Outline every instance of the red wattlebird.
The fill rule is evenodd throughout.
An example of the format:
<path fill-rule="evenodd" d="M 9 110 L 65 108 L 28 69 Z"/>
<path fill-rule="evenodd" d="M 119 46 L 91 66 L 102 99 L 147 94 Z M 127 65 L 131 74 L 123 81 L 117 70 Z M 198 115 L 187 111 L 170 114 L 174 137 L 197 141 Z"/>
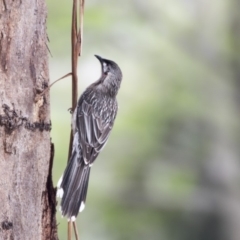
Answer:
<path fill-rule="evenodd" d="M 72 124 L 73 133 L 74 137 L 71 157 L 65 170 L 62 176 L 58 182 L 58 197 L 62 198 L 61 203 L 61 209 L 62 215 L 67 217 L 70 220 L 74 222 L 79 212 L 80 212 L 84 209 L 86 200 L 89 178 L 91 167 L 100 152 L 106 144 L 117 114 L 118 106 L 116 98 L 122 79 L 122 74 L 118 65 L 114 62 L 110 60 L 104 59 L 99 56 L 95 55 L 101 64 L 102 72 L 100 79 L 89 86 L 83 93 L 78 101 L 78 103 L 73 115 Z"/>

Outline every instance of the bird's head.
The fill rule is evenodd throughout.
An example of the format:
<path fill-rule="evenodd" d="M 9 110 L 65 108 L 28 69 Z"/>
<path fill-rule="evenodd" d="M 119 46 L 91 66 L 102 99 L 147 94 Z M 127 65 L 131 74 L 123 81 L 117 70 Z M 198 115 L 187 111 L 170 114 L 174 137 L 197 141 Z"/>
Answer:
<path fill-rule="evenodd" d="M 103 58 L 97 55 L 94 56 L 100 61 L 102 70 L 102 74 L 100 78 L 100 84 L 104 86 L 111 94 L 116 95 L 120 86 L 122 78 L 122 73 L 118 65 L 114 62 L 110 60 L 106 59 Z"/>

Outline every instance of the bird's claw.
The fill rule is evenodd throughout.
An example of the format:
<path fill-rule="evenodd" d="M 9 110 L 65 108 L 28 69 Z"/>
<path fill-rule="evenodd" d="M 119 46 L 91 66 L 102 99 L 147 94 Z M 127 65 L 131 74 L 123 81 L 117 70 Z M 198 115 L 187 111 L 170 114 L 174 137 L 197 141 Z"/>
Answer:
<path fill-rule="evenodd" d="M 68 111 L 71 113 L 69 114 L 73 114 L 73 108 L 69 108 Z"/>

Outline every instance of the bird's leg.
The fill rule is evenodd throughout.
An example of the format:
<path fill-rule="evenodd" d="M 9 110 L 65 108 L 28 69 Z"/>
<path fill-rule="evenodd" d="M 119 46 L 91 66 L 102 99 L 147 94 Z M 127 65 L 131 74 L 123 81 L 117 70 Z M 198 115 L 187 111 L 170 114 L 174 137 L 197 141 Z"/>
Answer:
<path fill-rule="evenodd" d="M 73 114 L 74 110 L 73 112 L 73 108 L 69 108 L 68 110 L 70 114 Z"/>

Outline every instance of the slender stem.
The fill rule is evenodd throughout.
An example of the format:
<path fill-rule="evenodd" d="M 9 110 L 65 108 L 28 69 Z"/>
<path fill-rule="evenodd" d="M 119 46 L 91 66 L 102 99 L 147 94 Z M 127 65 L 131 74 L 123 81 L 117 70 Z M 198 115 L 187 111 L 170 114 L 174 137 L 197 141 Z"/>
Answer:
<path fill-rule="evenodd" d="M 78 57 L 76 57 L 77 45 L 77 0 L 73 0 L 72 17 L 71 39 L 72 55 L 71 57 L 72 61 L 72 111 L 74 111 L 77 103 L 78 90 L 78 86 L 77 67 Z M 72 131 L 71 129 L 70 138 L 68 160 L 69 162 L 71 153 L 73 137 Z M 68 223 L 68 240 L 71 240 L 72 223 L 70 220 Z"/>
<path fill-rule="evenodd" d="M 74 111 L 75 108 L 77 103 L 78 93 L 78 79 L 77 72 L 78 54 L 78 46 L 77 41 L 78 37 L 77 24 L 77 0 L 73 0 L 72 19 L 72 29 L 71 33 L 72 47 L 72 110 Z"/>
<path fill-rule="evenodd" d="M 68 240 L 71 240 L 72 230 L 72 223 L 70 220 L 68 223 Z"/>
<path fill-rule="evenodd" d="M 75 235 L 75 239 L 78 240 L 79 240 L 79 235 L 78 234 L 76 222 L 74 220 L 73 225 Z"/>
<path fill-rule="evenodd" d="M 73 0 L 72 17 L 71 41 L 72 49 L 72 57 L 71 55 L 72 61 L 72 111 L 74 111 L 77 105 L 78 91 L 78 77 L 77 72 L 78 56 L 80 56 L 82 51 L 82 46 L 83 26 L 83 22 L 84 4 L 84 0 Z M 71 129 L 69 148 L 68 161 L 70 160 L 71 150 L 72 152 L 73 133 Z M 71 221 L 69 221 L 68 226 L 68 240 L 71 240 L 71 230 L 72 226 Z M 76 240 L 78 240 L 79 239 L 76 224 L 77 223 L 73 222 L 74 229 Z M 79 14 L 77 11 L 77 6 L 79 2 Z M 80 22 L 78 27 L 78 16 Z"/>
<path fill-rule="evenodd" d="M 84 8 L 85 0 L 80 0 L 80 6 L 79 15 L 80 13 L 79 22 L 80 20 L 79 27 L 79 35 L 78 33 L 80 45 L 79 48 L 79 55 L 80 57 L 82 53 L 83 37 L 83 22 L 84 12 Z"/>
<path fill-rule="evenodd" d="M 60 78 L 51 83 L 43 92 L 39 94 L 39 96 L 43 96 L 55 83 L 67 77 L 72 75 L 72 73 L 69 73 Z"/>

